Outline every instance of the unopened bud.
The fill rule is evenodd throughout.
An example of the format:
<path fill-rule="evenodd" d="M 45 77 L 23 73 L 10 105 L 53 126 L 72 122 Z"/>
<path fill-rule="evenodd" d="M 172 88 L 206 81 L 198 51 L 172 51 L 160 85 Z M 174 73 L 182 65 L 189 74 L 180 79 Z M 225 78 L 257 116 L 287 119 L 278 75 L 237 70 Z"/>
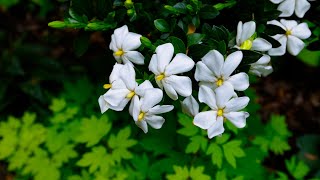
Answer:
<path fill-rule="evenodd" d="M 66 23 L 62 21 L 53 21 L 49 23 L 48 22 L 48 26 L 54 28 L 65 28 L 66 27 Z"/>

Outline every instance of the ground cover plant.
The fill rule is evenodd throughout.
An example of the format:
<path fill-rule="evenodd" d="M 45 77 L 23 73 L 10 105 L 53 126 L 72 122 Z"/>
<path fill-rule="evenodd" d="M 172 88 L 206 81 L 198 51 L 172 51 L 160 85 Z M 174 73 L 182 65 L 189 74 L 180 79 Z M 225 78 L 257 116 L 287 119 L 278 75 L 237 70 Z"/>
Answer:
<path fill-rule="evenodd" d="M 49 30 L 43 36 L 51 42 L 40 48 L 33 48 L 34 44 L 26 46 L 24 42 L 30 40 L 28 34 L 21 41 L 20 36 L 12 36 L 13 42 L 6 34 L 12 35 L 4 29 L 1 38 L 5 50 L 1 53 L 4 60 L 1 64 L 4 85 L 0 92 L 2 104 L 0 127 L 0 159 L 7 171 L 3 178 L 26 179 L 68 179 L 72 180 L 89 179 L 259 179 L 319 179 L 319 135 L 311 134 L 298 136 L 288 128 L 288 117 L 272 111 L 262 118 L 265 106 L 259 105 L 258 85 L 274 72 L 286 72 L 280 64 L 295 57 L 305 63 L 317 67 L 319 63 L 319 2 L 303 0 L 256 0 L 200 1 L 196 0 L 176 1 L 143 1 L 73 0 L 57 2 L 35 1 L 28 2 L 12 1 L 0 1 L 3 12 L 7 13 L 27 3 L 31 13 L 41 19 L 56 13 L 55 7 L 62 7 L 60 19 L 54 17 L 48 22 Z M 74 43 L 66 44 L 74 55 L 58 52 L 59 55 L 50 54 L 48 49 L 71 39 L 63 40 L 69 34 Z M 23 92 L 23 100 L 28 100 L 23 107 L 13 109 L 20 98 L 10 99 L 9 95 Z M 19 91 L 11 92 L 15 88 L 13 80 L 19 82 Z M 36 66 L 32 66 L 24 61 L 29 58 Z M 77 58 L 68 62 L 67 57 Z"/>

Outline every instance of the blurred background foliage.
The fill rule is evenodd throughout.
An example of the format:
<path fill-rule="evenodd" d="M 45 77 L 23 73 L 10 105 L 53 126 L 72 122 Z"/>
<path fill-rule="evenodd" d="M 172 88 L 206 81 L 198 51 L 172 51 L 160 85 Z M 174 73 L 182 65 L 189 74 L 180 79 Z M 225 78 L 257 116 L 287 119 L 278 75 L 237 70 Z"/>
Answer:
<path fill-rule="evenodd" d="M 257 16 L 257 21 L 265 22 L 274 18 L 275 14 L 269 9 L 275 9 L 273 4 L 266 0 L 251 1 L 247 0 L 231 1 L 217 0 L 215 4 L 223 3 L 231 5 L 220 13 L 219 9 L 205 5 L 213 2 L 204 0 L 202 5 L 193 0 L 180 3 L 176 0 L 151 2 L 137 1 L 132 5 L 119 0 L 112 1 L 106 0 L 30 0 L 26 1 L 12 0 L 0 0 L 0 142 L 0 179 L 30 179 L 43 180 L 68 179 L 72 180 L 103 179 L 232 179 L 236 180 L 247 179 L 320 179 L 320 154 L 319 119 L 318 102 L 320 95 L 316 94 L 310 101 L 313 105 L 308 106 L 306 111 L 294 110 L 291 116 L 287 114 L 288 107 L 277 108 L 274 112 L 270 106 L 281 106 L 281 98 L 292 103 L 287 96 L 283 95 L 283 88 L 279 88 L 280 100 L 276 95 L 268 96 L 269 91 L 260 89 L 267 89 L 279 79 L 301 70 L 299 82 L 305 85 L 303 92 L 307 94 L 319 89 L 319 69 L 320 64 L 319 25 L 320 2 L 313 2 L 312 9 L 305 15 L 313 34 L 309 40 L 307 48 L 296 58 L 289 55 L 277 58 L 273 62 L 276 72 L 267 79 L 251 78 L 253 86 L 244 93 L 252 99 L 246 110 L 250 113 L 246 128 L 238 130 L 227 122 L 227 132 L 220 137 L 210 140 L 206 137 L 206 133 L 192 124 L 192 118 L 179 112 L 180 102 L 175 102 L 176 110 L 165 115 L 166 122 L 161 130 L 151 130 L 148 134 L 144 134 L 136 127 L 128 113 L 108 111 L 104 116 L 100 113 L 97 99 L 104 91 L 102 86 L 107 80 L 115 61 L 108 47 L 113 29 L 124 24 L 128 25 L 130 30 L 138 32 L 153 42 L 152 46 L 140 49 L 145 52 L 152 52 L 153 46 L 168 41 L 173 43 L 178 50 L 185 51 L 187 47 L 194 58 L 201 57 L 206 48 L 216 48 L 225 53 L 230 31 L 234 29 L 239 17 L 230 17 L 235 10 L 240 14 L 243 21 L 251 20 L 253 11 Z M 204 40 L 202 36 L 186 37 L 189 23 L 201 31 L 212 31 L 212 38 L 217 40 L 204 46 L 196 46 L 197 42 Z M 212 24 L 223 25 L 208 29 L 200 25 L 202 21 Z M 295 126 L 296 121 L 290 119 L 298 113 L 304 118 Z M 305 83 L 305 78 L 311 79 L 312 86 Z M 233 22 L 223 23 L 224 18 L 228 18 Z M 60 29 L 49 28 L 48 22 L 56 22 L 49 25 Z M 276 105 L 266 102 L 279 100 Z M 317 122 L 311 122 L 309 118 L 315 118 Z M 217 33 L 225 35 L 215 37 Z M 307 102 L 300 100 L 302 105 Z M 144 73 L 139 76 L 144 79 Z"/>

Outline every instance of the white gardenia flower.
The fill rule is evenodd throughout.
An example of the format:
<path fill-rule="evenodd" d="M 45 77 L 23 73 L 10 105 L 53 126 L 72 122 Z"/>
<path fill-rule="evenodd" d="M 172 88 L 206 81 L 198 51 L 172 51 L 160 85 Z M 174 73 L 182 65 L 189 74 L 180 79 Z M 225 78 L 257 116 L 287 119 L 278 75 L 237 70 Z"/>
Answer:
<path fill-rule="evenodd" d="M 243 57 L 243 52 L 239 51 L 234 52 L 227 56 L 225 61 L 223 55 L 219 52 L 215 50 L 210 50 L 202 59 L 202 61 L 200 61 L 196 64 L 195 79 L 200 82 L 200 86 L 204 85 L 214 89 L 224 84 L 231 84 L 235 90 L 240 91 L 245 91 L 249 86 L 249 78 L 247 74 L 243 72 L 241 72 L 231 76 L 231 75 L 241 62 Z"/>
<path fill-rule="evenodd" d="M 305 43 L 300 39 L 306 39 L 310 37 L 311 36 L 311 32 L 309 28 L 308 27 L 307 23 L 302 23 L 298 24 L 297 22 L 298 21 L 281 19 L 280 22 L 276 20 L 273 20 L 266 23 L 278 26 L 285 30 L 285 34 L 279 34 L 272 36 L 272 37 L 280 42 L 281 46 L 277 48 L 273 48 L 268 51 L 268 54 L 272 56 L 281 56 L 285 54 L 286 50 L 287 49 L 290 54 L 295 56 L 298 55 L 305 46 Z"/>
<path fill-rule="evenodd" d="M 194 116 L 199 113 L 199 105 L 195 98 L 191 95 L 191 96 L 185 98 L 181 103 L 182 108 L 182 112 L 191 116 Z"/>
<path fill-rule="evenodd" d="M 112 87 L 108 92 L 103 95 L 105 101 L 110 105 L 116 107 L 120 107 L 113 110 L 120 111 L 124 110 L 123 109 L 132 98 L 133 100 L 137 99 L 139 95 L 140 97 L 144 96 L 145 90 L 153 88 L 152 84 L 148 81 L 144 81 L 143 83 L 138 86 L 138 84 L 135 79 L 135 71 L 132 65 L 128 64 L 124 64 L 119 73 L 120 79 L 121 80 L 116 80 L 112 85 Z M 130 114 L 132 111 L 132 103 L 134 103 L 135 102 L 131 102 L 129 110 Z"/>
<path fill-rule="evenodd" d="M 124 63 L 124 64 L 128 63 L 132 64 L 133 63 L 142 65 L 143 63 L 144 65 L 144 57 L 140 52 L 136 51 L 133 50 L 135 50 L 141 46 L 141 44 L 140 39 L 141 35 L 131 32 L 128 31 L 128 27 L 125 25 L 121 27 L 116 29 L 115 28 L 114 34 L 112 34 L 111 38 L 111 42 L 109 46 L 110 50 L 114 51 L 113 55 L 117 62 L 120 63 Z"/>
<path fill-rule="evenodd" d="M 199 101 L 205 103 L 212 109 L 208 111 L 201 112 L 194 117 L 193 124 L 203 129 L 207 130 L 208 136 L 210 138 L 214 137 L 223 133 L 224 131 L 223 123 L 226 119 L 228 120 L 237 127 L 241 128 L 245 127 L 246 123 L 246 118 L 249 117 L 249 113 L 243 111 L 239 111 L 246 107 L 248 105 L 249 99 L 248 97 L 240 97 L 232 98 L 234 92 L 232 88 L 229 84 L 225 84 L 214 91 L 207 87 L 201 86 L 199 91 L 203 93 L 199 93 Z"/>
<path fill-rule="evenodd" d="M 265 77 L 273 72 L 273 69 L 270 63 L 271 57 L 267 55 L 263 55 L 257 62 L 251 64 L 251 66 L 249 72 L 260 77 L 262 76 Z"/>
<path fill-rule="evenodd" d="M 254 37 L 255 35 L 256 28 L 256 24 L 254 21 L 250 21 L 243 24 L 241 21 L 238 24 L 237 28 L 236 45 L 235 47 L 239 49 L 246 50 L 265 51 L 267 51 L 272 48 L 272 45 L 266 40 L 262 38 L 258 38 Z"/>
<path fill-rule="evenodd" d="M 174 52 L 174 47 L 170 42 L 165 44 L 161 45 L 156 48 L 156 53 L 152 57 L 149 66 L 149 70 L 153 72 L 155 75 L 156 82 L 160 88 L 165 90 L 166 93 L 171 99 L 176 100 L 178 99 L 178 94 L 185 97 L 190 96 L 192 92 L 192 83 L 190 78 L 186 76 L 179 76 L 175 75 L 178 74 L 190 71 L 194 66 L 194 61 L 186 55 L 182 53 L 179 53 L 172 59 Z"/>
<path fill-rule="evenodd" d="M 120 70 L 123 66 L 124 65 L 116 63 L 113 67 L 113 69 L 109 77 L 109 84 L 104 84 L 104 89 L 107 89 L 124 87 L 124 84 L 120 78 L 120 74 L 119 76 Z M 102 113 L 106 112 L 109 108 L 115 110 L 119 110 L 124 108 L 123 105 L 123 104 L 117 106 L 113 106 L 108 103 L 104 98 L 104 95 L 101 95 L 98 100 L 101 112 Z"/>
<path fill-rule="evenodd" d="M 145 94 L 139 101 L 138 97 L 134 97 L 135 99 L 133 105 L 132 115 L 135 122 L 138 127 L 139 127 L 146 133 L 148 132 L 148 128 L 147 124 L 148 124 L 155 129 L 160 129 L 165 121 L 166 120 L 162 117 L 157 115 L 160 114 L 165 113 L 171 111 L 174 107 L 171 105 L 155 105 L 157 104 L 161 101 L 163 97 L 163 91 L 157 88 L 154 88 L 150 89 L 146 89 Z"/>
<path fill-rule="evenodd" d="M 310 3 L 306 0 L 269 0 L 272 2 L 279 5 L 277 9 L 282 12 L 279 16 L 280 17 L 290 17 L 295 11 L 296 16 L 300 18 L 302 18 L 305 14 L 310 8 L 311 7 Z"/>

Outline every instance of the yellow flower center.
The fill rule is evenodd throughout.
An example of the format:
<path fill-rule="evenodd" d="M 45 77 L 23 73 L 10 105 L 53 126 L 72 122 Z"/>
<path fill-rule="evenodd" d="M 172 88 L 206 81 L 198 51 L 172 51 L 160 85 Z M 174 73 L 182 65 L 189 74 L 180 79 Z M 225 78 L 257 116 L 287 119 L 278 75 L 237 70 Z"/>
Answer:
<path fill-rule="evenodd" d="M 240 49 L 246 50 L 250 50 L 252 46 L 252 40 L 249 39 L 245 41 L 241 44 Z"/>
<path fill-rule="evenodd" d="M 292 34 L 293 33 L 289 30 L 287 31 L 286 32 L 286 36 L 288 36 Z"/>
<path fill-rule="evenodd" d="M 224 82 L 222 78 L 218 78 L 217 82 L 216 80 L 216 84 L 219 88 L 223 83 Z"/>
<path fill-rule="evenodd" d="M 103 87 L 105 89 L 110 89 L 112 86 L 112 84 L 104 84 Z"/>
<path fill-rule="evenodd" d="M 218 109 L 217 114 L 217 116 L 223 116 L 223 109 Z"/>
<path fill-rule="evenodd" d="M 145 113 L 144 112 L 140 112 L 139 116 L 138 117 L 138 121 L 142 121 L 145 115 Z"/>
<path fill-rule="evenodd" d="M 156 80 L 159 81 L 163 79 L 164 77 L 165 79 L 165 75 L 163 73 L 161 74 L 157 76 L 156 75 Z"/>
<path fill-rule="evenodd" d="M 133 92 L 132 90 L 131 92 L 127 94 L 126 98 L 131 99 L 135 94 L 134 90 Z"/>
<path fill-rule="evenodd" d="M 124 53 L 125 52 L 121 49 L 120 49 L 113 54 L 116 56 L 122 56 Z"/>

